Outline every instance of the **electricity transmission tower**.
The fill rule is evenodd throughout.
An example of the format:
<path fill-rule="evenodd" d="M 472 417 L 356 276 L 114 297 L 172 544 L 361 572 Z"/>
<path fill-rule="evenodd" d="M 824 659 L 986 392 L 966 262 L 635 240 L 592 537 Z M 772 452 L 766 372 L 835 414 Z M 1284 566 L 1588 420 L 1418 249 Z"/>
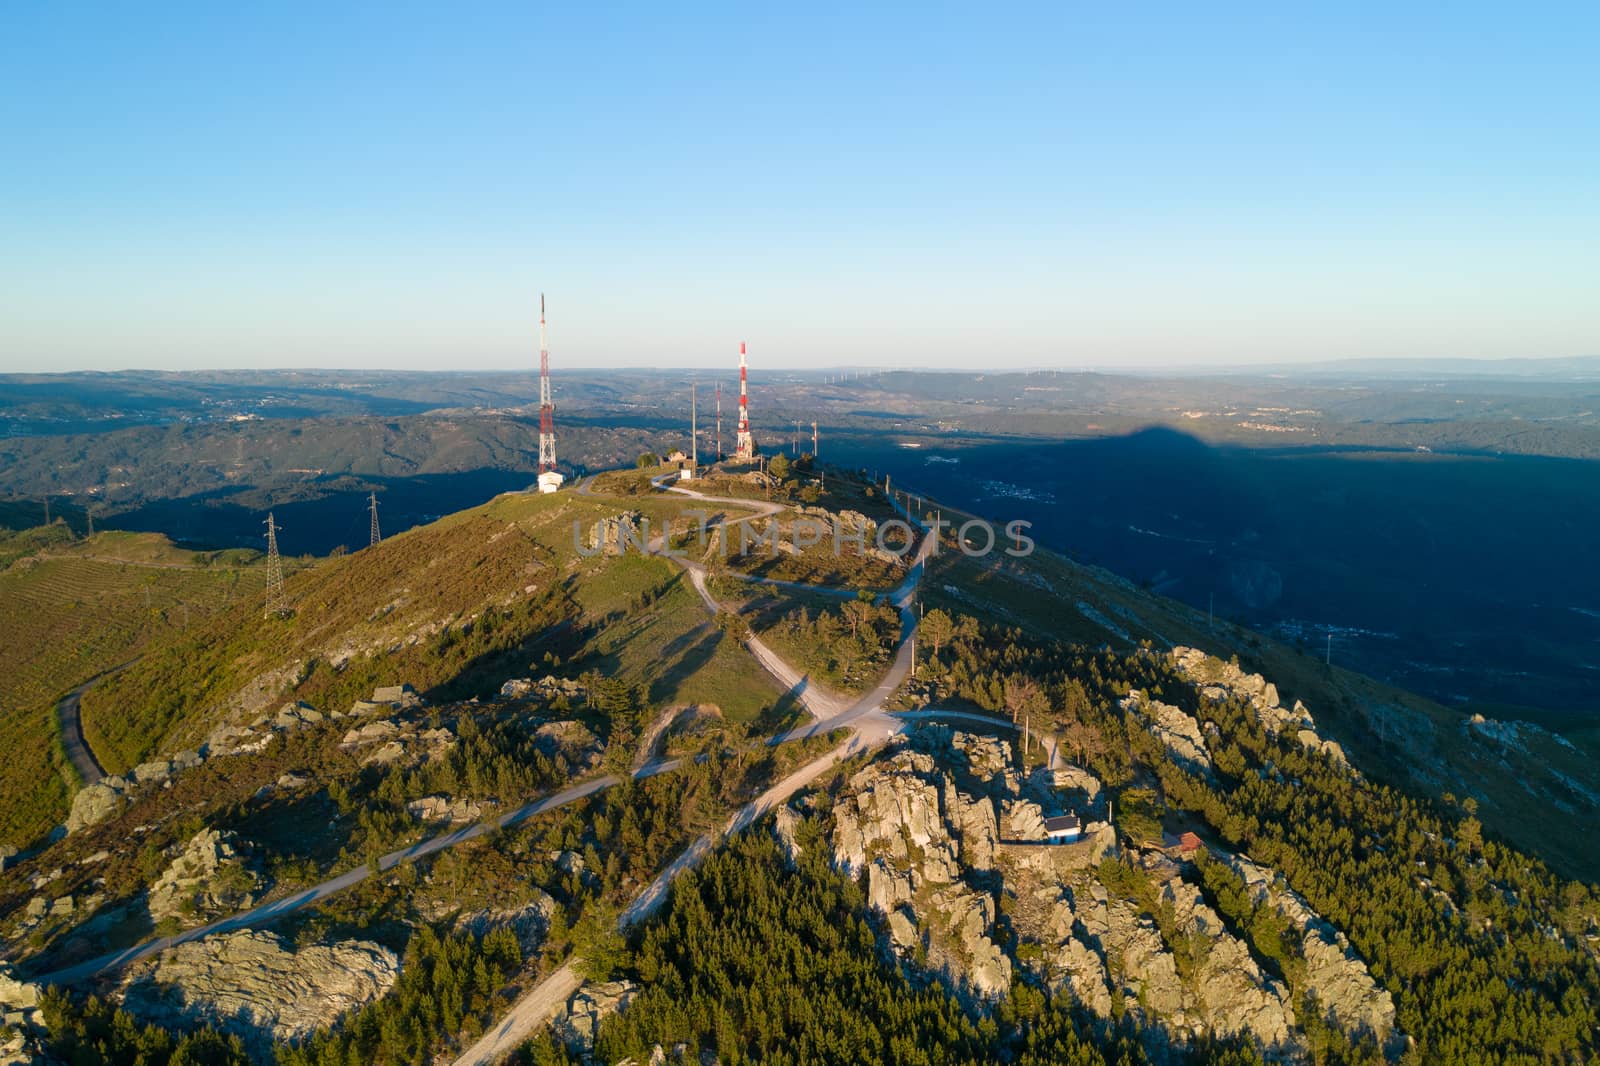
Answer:
<path fill-rule="evenodd" d="M 267 542 L 268 546 L 266 615 L 283 617 L 288 615 L 289 611 L 285 595 L 281 561 L 276 536 L 278 528 L 275 523 L 273 515 L 270 511 L 269 516 L 265 523 L 267 527 Z"/>
<path fill-rule="evenodd" d="M 378 504 L 374 493 L 369 493 L 369 509 L 371 518 L 370 525 L 370 546 L 376 547 L 381 541 L 381 536 L 377 511 Z"/>

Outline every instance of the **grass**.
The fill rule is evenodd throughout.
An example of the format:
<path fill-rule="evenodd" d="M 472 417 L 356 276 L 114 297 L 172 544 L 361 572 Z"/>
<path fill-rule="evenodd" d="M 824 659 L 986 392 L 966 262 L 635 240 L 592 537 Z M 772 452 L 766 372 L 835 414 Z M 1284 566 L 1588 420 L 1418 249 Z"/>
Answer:
<path fill-rule="evenodd" d="M 747 723 L 763 715 L 782 694 L 775 682 L 759 667 L 741 645 L 717 629 L 687 579 L 665 560 L 628 554 L 595 569 L 600 573 L 578 584 L 578 594 L 592 613 L 627 596 L 631 602 L 653 592 L 648 605 L 640 604 L 600 629 L 569 664 L 570 670 L 593 670 L 645 687 L 652 707 L 714 704 L 729 722 Z"/>
<path fill-rule="evenodd" d="M 0 575 L 0 688 L 0 743 L 9 756 L 0 767 L 0 840 L 22 848 L 63 820 L 77 778 L 61 752 L 54 711 L 57 700 L 77 685 L 133 657 L 150 646 L 198 629 L 231 604 L 254 596 L 265 578 L 260 568 L 246 564 L 251 553 L 224 555 L 183 551 L 159 535 L 103 532 L 89 540 L 72 542 L 60 525 L 0 537 L 11 550 L 25 545 L 35 550 L 14 556 Z"/>
<path fill-rule="evenodd" d="M 586 656 L 595 634 L 623 617 L 645 588 L 665 576 L 664 564 L 629 555 L 585 557 L 580 548 L 594 523 L 624 510 L 641 512 L 658 530 L 671 518 L 681 523 L 695 501 L 671 496 L 596 498 L 568 491 L 556 494 L 510 494 L 386 540 L 374 548 L 319 562 L 286 582 L 292 617 L 263 618 L 264 598 L 258 595 L 184 639 L 171 643 L 88 693 L 82 701 L 86 734 L 108 768 L 119 772 L 157 752 L 196 746 L 223 719 L 253 717 L 291 698 L 335 709 L 383 684 L 408 683 L 425 693 L 451 698 L 492 693 L 506 677 L 556 670 L 555 664 Z M 728 697 L 731 706 L 757 713 L 762 696 L 720 681 L 698 685 L 666 671 L 649 682 L 671 698 Z M 727 652 L 707 646 L 701 666 L 715 675 L 732 671 Z M 644 637 L 658 655 L 682 634 L 656 628 Z M 643 676 L 631 659 L 620 667 Z"/>

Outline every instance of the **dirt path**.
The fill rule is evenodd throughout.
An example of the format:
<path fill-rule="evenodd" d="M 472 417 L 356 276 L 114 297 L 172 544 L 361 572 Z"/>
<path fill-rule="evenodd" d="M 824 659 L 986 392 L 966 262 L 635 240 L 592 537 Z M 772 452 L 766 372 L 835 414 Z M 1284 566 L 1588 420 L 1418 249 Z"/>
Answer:
<path fill-rule="evenodd" d="M 837 697 L 824 697 L 798 672 L 754 637 L 746 642 L 764 668 L 796 694 L 818 721 L 768 740 L 769 745 L 816 735 L 842 727 L 851 728 L 851 736 L 836 748 L 800 768 L 741 808 L 717 835 L 703 835 L 674 859 L 630 904 L 618 921 L 623 929 L 651 915 L 664 901 L 674 878 L 699 864 L 712 850 L 716 842 L 751 825 L 842 760 L 885 744 L 902 726 L 882 710 L 882 704 L 908 676 L 912 665 L 912 636 L 916 630 L 915 593 L 934 539 L 925 536 L 909 575 L 889 597 L 902 613 L 902 636 L 893 665 L 877 687 L 851 705 Z M 455 1060 L 454 1066 L 487 1066 L 512 1053 L 537 1030 L 551 1021 L 581 985 L 571 960 L 521 997 L 495 1028 Z M 721 608 L 705 587 L 703 569 L 680 558 L 708 609 L 714 613 Z M 670 489 L 708 502 L 731 503 L 759 502 L 707 496 L 673 485 Z"/>
<path fill-rule="evenodd" d="M 860 731 L 833 750 L 797 770 L 739 809 L 718 833 L 701 836 L 667 865 L 645 889 L 633 900 L 619 918 L 619 927 L 626 928 L 650 916 L 665 902 L 672 882 L 684 871 L 700 865 L 720 840 L 744 829 L 844 759 L 884 741 L 895 731 L 891 723 L 873 734 L 878 740 L 865 739 Z M 512 1053 L 537 1030 L 552 1021 L 582 984 L 574 957 L 520 998 L 494 1028 L 454 1061 L 456 1066 L 487 1066 Z"/>
<path fill-rule="evenodd" d="M 700 837 L 668 865 L 630 904 L 619 920 L 625 926 L 643 919 L 659 907 L 675 877 L 703 861 L 718 840 L 746 828 L 841 760 L 882 745 L 902 727 L 881 706 L 911 670 L 910 639 L 915 630 L 914 596 L 932 540 L 926 537 L 907 580 L 890 596 L 902 615 L 902 640 L 890 670 L 873 692 L 846 706 L 839 700 L 824 702 L 805 685 L 799 695 L 819 721 L 769 740 L 770 744 L 816 735 L 847 725 L 853 734 L 833 750 L 797 770 L 742 807 L 717 834 Z M 312 904 L 365 880 L 372 871 L 363 865 L 297 893 L 207 925 L 110 953 L 36 979 L 43 985 L 68 985 L 113 971 L 174 946 L 213 934 L 263 924 Z M 556 1012 L 582 984 L 573 958 L 524 994 L 495 1028 L 457 1060 L 458 1064 L 490 1063 L 513 1050 Z M 617 778 L 607 774 L 527 804 L 498 818 L 458 829 L 384 855 L 376 864 L 380 872 L 477 838 L 491 831 L 579 801 L 616 784 Z M 757 640 L 757 659 L 781 681 L 792 679 L 803 686 L 805 679 Z M 677 769 L 683 760 L 649 762 L 633 776 L 642 778 Z M 706 590 L 702 571 L 695 585 L 713 614 L 720 607 Z M 746 504 L 761 502 L 716 498 L 679 490 L 707 501 Z"/>

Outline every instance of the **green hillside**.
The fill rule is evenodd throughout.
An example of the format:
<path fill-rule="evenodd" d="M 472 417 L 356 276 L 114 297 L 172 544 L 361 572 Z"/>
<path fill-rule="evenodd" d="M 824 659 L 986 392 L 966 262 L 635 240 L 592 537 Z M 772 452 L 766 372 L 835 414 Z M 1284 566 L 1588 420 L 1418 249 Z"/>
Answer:
<path fill-rule="evenodd" d="M 62 821 L 76 778 L 60 754 L 54 710 L 56 701 L 73 687 L 139 654 L 148 645 L 202 629 L 213 615 L 255 595 L 262 583 L 261 570 L 251 564 L 250 553 L 200 553 L 181 550 L 159 535 L 103 532 L 88 540 L 75 540 L 64 525 L 55 525 L 0 534 L 0 659 L 0 744 L 9 756 L 0 766 L 0 842 L 23 847 Z"/>

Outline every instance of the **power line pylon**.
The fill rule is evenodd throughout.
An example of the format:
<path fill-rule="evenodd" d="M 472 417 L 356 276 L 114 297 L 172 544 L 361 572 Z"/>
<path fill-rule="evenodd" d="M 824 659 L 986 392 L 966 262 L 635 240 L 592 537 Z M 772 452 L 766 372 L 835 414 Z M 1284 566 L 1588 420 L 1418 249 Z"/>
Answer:
<path fill-rule="evenodd" d="M 370 538 L 369 547 L 375 547 L 381 542 L 381 536 L 377 511 L 378 503 L 374 493 L 369 493 L 369 509 L 371 518 L 370 525 Z"/>
<path fill-rule="evenodd" d="M 268 542 L 266 616 L 284 617 L 290 614 L 285 594 L 281 561 L 277 541 L 277 529 L 273 515 L 270 511 L 266 523 Z"/>

